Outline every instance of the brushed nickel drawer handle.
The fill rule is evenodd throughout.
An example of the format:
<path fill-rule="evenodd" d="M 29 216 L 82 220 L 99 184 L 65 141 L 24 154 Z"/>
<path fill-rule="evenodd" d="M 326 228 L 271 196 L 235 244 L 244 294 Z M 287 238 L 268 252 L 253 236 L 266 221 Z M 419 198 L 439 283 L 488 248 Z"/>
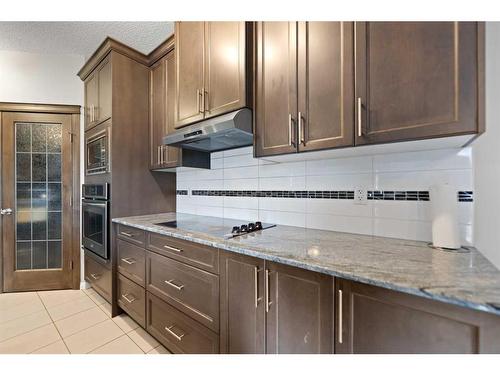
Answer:
<path fill-rule="evenodd" d="M 137 300 L 136 299 L 133 295 L 132 295 L 128 294 L 122 294 L 122 298 L 128 303 L 132 303 Z M 129 295 L 132 297 L 130 298 L 128 298 Z"/>
<path fill-rule="evenodd" d="M 185 335 L 185 333 L 177 334 L 172 330 L 175 326 L 176 325 L 171 325 L 170 327 L 166 327 L 165 325 L 165 330 L 173 336 L 178 340 L 181 341 L 182 339 Z"/>
<path fill-rule="evenodd" d="M 162 246 L 166 249 L 174 251 L 179 253 L 183 251 L 184 250 L 180 249 L 167 245 Z"/>
<path fill-rule="evenodd" d="M 294 146 L 294 142 L 292 141 L 293 125 L 294 121 L 292 115 L 293 114 L 289 114 L 288 120 L 289 132 L 289 136 L 288 140 L 289 146 Z"/>
<path fill-rule="evenodd" d="M 254 267 L 254 276 L 255 286 L 254 284 L 255 290 L 255 306 L 257 309 L 259 301 L 263 298 L 258 297 L 258 274 L 259 270 L 258 267 Z"/>
<path fill-rule="evenodd" d="M 131 258 L 121 258 L 121 261 L 129 265 L 132 265 L 136 263 L 135 259 Z"/>
<path fill-rule="evenodd" d="M 134 237 L 134 235 L 130 233 L 126 232 L 120 232 L 120 234 L 130 238 Z"/>
<path fill-rule="evenodd" d="M 270 311 L 270 306 L 272 303 L 270 300 L 270 272 L 267 268 L 265 272 L 266 276 L 266 287 L 265 291 L 266 297 L 266 313 Z"/>
<path fill-rule="evenodd" d="M 184 285 L 178 285 L 173 282 L 175 280 L 173 279 L 169 280 L 166 280 L 164 281 L 166 284 L 171 286 L 180 291 L 181 290 L 184 288 Z"/>
<path fill-rule="evenodd" d="M 90 275 L 94 280 L 98 280 L 101 276 L 100 274 L 95 274 L 91 273 Z"/>
<path fill-rule="evenodd" d="M 341 345 L 343 342 L 343 334 L 342 329 L 343 323 L 342 308 L 343 298 L 342 294 L 342 290 L 339 289 L 338 292 L 339 305 L 338 310 L 338 336 L 338 341 Z"/>
<path fill-rule="evenodd" d="M 305 138 L 305 133 L 303 123 L 303 115 L 299 110 L 298 115 L 298 126 L 299 140 L 299 144 L 301 144 L 306 145 Z"/>
<path fill-rule="evenodd" d="M 361 97 L 358 97 L 357 100 L 357 106 L 358 114 L 357 112 L 358 118 L 357 117 L 358 126 L 358 137 L 362 137 L 363 136 L 362 121 L 362 101 Z"/>

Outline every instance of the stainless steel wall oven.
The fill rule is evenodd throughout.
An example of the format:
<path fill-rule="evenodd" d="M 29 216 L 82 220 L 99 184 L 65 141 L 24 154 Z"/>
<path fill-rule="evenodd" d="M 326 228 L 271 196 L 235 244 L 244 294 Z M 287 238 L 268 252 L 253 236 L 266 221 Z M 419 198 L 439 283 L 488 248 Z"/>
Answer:
<path fill-rule="evenodd" d="M 104 259 L 109 259 L 109 184 L 82 184 L 82 244 L 85 249 L 90 251 Z"/>

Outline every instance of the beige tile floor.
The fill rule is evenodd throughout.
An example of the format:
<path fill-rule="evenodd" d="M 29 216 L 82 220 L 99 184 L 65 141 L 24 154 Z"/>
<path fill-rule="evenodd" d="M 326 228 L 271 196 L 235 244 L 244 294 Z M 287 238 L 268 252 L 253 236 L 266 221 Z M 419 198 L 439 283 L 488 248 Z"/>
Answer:
<path fill-rule="evenodd" d="M 77 354 L 165 354 L 169 352 L 157 341 L 125 314 L 111 318 L 111 306 L 91 288 L 86 290 L 66 290 L 0 294 L 0 354 L 66 354 L 70 353 Z"/>

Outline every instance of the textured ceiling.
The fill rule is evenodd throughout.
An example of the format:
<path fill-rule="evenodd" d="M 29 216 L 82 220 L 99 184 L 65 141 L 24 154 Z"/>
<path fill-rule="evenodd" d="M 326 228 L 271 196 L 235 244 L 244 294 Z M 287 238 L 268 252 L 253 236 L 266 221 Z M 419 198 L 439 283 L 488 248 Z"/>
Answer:
<path fill-rule="evenodd" d="M 68 54 L 83 55 L 87 60 L 104 39 L 109 36 L 145 54 L 150 52 L 173 33 L 174 23 L 170 22 L 0 22 L 0 50 L 12 50 L 28 52 Z"/>

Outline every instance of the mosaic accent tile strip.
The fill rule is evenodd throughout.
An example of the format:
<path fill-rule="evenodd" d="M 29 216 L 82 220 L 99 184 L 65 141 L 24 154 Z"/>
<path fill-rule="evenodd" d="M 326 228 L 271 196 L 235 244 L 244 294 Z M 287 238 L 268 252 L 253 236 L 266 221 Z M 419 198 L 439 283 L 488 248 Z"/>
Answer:
<path fill-rule="evenodd" d="M 250 190 L 246 191 L 240 190 L 192 190 L 190 195 L 199 196 L 206 196 L 251 197 L 285 198 L 311 198 L 334 199 L 354 199 L 354 191 L 279 191 L 275 190 L 269 191 L 264 191 Z"/>
<path fill-rule="evenodd" d="M 458 194 L 458 198 L 459 202 L 473 202 L 473 192 L 471 191 L 459 191 Z"/>
<path fill-rule="evenodd" d="M 269 191 L 247 190 L 192 190 L 190 195 L 197 196 L 215 196 L 238 197 L 255 197 L 278 198 L 294 198 L 341 199 L 354 200 L 354 191 L 281 191 L 275 190 Z M 367 191 L 367 200 L 411 201 L 430 201 L 429 191 Z M 458 191 L 457 196 L 459 202 L 473 202 L 473 191 Z M 177 190 L 177 195 L 188 195 L 188 190 Z"/>
<path fill-rule="evenodd" d="M 387 200 L 410 201 L 429 201 L 429 191 L 367 191 L 367 200 Z"/>

